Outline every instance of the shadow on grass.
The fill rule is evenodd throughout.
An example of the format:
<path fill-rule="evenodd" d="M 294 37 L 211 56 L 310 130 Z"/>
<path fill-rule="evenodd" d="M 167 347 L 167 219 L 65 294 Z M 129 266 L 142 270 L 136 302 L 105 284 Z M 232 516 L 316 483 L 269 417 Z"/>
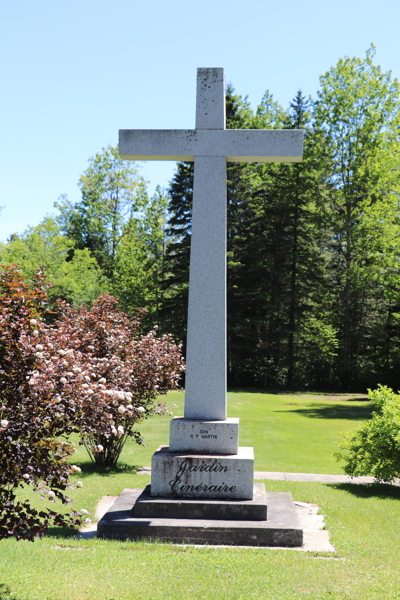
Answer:
<path fill-rule="evenodd" d="M 78 529 L 73 529 L 58 527 L 49 527 L 44 533 L 44 538 L 76 538 L 79 533 Z M 2 600 L 1 595 L 0 600 Z"/>
<path fill-rule="evenodd" d="M 0 600 L 19 600 L 19 599 L 11 590 L 8 586 L 4 584 L 0 584 Z"/>
<path fill-rule="evenodd" d="M 325 391 L 305 390 L 291 390 L 275 388 L 228 388 L 228 393 L 232 394 L 255 393 L 265 395 L 290 396 L 317 396 L 322 398 L 326 396 L 333 399 L 334 398 L 339 400 L 344 399 L 352 401 L 368 401 L 368 398 L 365 392 L 342 392 L 326 390 Z M 364 395 L 356 398 L 351 396 L 354 394 L 362 394 Z"/>
<path fill-rule="evenodd" d="M 371 402 L 371 400 L 366 396 L 362 396 L 364 397 L 349 397 L 345 399 L 346 401 L 351 402 Z"/>
<path fill-rule="evenodd" d="M 311 394 L 311 392 L 303 391 L 294 391 L 284 390 L 277 388 L 238 388 L 232 389 L 228 387 L 228 394 L 244 394 L 253 393 L 263 395 L 279 395 L 283 396 L 288 395 L 292 396 L 299 395 L 305 395 Z"/>
<path fill-rule="evenodd" d="M 388 484 L 383 484 L 376 483 L 372 484 L 340 483 L 328 483 L 327 486 L 336 489 L 350 493 L 358 497 L 367 499 L 369 498 L 392 499 L 400 499 L 400 487 Z"/>
<path fill-rule="evenodd" d="M 130 465 L 126 463 L 120 462 L 115 466 L 109 467 L 99 466 L 94 463 L 90 461 L 86 461 L 77 463 L 81 469 L 81 473 L 79 474 L 79 478 L 83 479 L 94 474 L 102 476 L 107 476 L 111 474 L 136 474 L 139 469 L 142 468 L 142 465 Z"/>
<path fill-rule="evenodd" d="M 360 420 L 366 420 L 371 418 L 374 407 L 370 406 L 350 406 L 336 405 L 318 404 L 320 405 L 315 405 L 309 408 L 301 408 L 288 411 L 274 411 L 277 412 L 291 412 L 301 414 L 310 418 L 333 419 Z"/>

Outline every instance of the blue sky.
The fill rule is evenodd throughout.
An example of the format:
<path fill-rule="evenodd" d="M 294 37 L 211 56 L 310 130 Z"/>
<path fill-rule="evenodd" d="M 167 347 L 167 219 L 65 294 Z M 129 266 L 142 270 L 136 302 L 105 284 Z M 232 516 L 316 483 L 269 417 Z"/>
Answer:
<path fill-rule="evenodd" d="M 195 116 L 196 67 L 224 67 L 227 79 L 241 96 L 248 95 L 253 108 L 259 103 L 267 88 L 286 109 L 298 89 L 315 97 L 320 76 L 345 55 L 363 58 L 372 41 L 377 47 L 376 64 L 400 78 L 400 0 L 288 0 L 284 2 L 251 0 L 168 0 L 137 1 L 129 0 L 0 0 L 0 43 L 2 91 L 0 95 L 0 194 L 0 241 L 5 241 L 12 232 L 21 232 L 29 225 L 36 225 L 49 213 L 60 194 L 66 194 L 74 202 L 80 200 L 78 180 L 88 165 L 88 159 L 109 143 L 116 145 L 119 128 L 193 128 Z M 158 184 L 166 187 L 174 171 L 174 163 L 142 163 L 142 173 L 150 182 L 150 193 Z"/>

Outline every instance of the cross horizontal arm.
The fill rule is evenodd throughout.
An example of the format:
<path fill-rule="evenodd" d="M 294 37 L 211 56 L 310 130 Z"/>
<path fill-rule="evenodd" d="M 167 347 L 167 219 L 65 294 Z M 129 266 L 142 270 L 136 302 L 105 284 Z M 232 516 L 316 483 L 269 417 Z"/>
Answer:
<path fill-rule="evenodd" d="M 182 161 L 194 161 L 196 156 L 218 156 L 225 157 L 230 162 L 301 162 L 303 153 L 303 142 L 304 132 L 300 130 L 222 130 L 201 129 L 197 130 L 119 130 L 119 148 L 121 158 L 132 160 L 159 160 Z"/>

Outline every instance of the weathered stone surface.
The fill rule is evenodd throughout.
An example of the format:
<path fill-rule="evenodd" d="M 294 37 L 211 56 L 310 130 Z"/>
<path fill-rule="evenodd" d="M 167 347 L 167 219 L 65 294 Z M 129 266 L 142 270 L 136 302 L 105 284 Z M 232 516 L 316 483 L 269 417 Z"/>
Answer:
<path fill-rule="evenodd" d="M 97 528 L 98 536 L 119 539 L 152 539 L 180 543 L 240 546 L 265 546 L 298 547 L 303 545 L 303 532 L 290 493 L 266 493 L 268 509 L 268 521 L 248 521 L 240 520 L 236 521 L 220 520 L 149 518 L 137 518 L 132 516 L 132 509 L 142 490 L 125 490 L 113 506 L 100 521 Z"/>
<path fill-rule="evenodd" d="M 159 497 L 170 497 L 223 498 L 252 499 L 253 489 L 254 454 L 252 448 L 239 447 L 237 455 L 200 455 L 184 453 L 170 453 L 168 446 L 161 446 L 152 456 L 152 470 L 151 495 Z"/>
<path fill-rule="evenodd" d="M 196 129 L 225 129 L 225 103 L 221 103 L 220 98 L 225 96 L 225 80 L 223 68 L 197 68 L 196 106 Z"/>
<path fill-rule="evenodd" d="M 187 366 L 185 388 L 185 419 L 223 420 L 227 417 L 226 400 L 226 161 L 246 161 L 267 162 L 274 161 L 299 162 L 302 156 L 304 131 L 290 130 L 225 130 L 224 72 L 222 68 L 201 68 L 197 70 L 196 130 L 121 130 L 119 144 L 121 158 L 136 160 L 186 160 L 195 161 L 189 295 L 187 354 Z"/>
<path fill-rule="evenodd" d="M 200 129 L 196 130 L 120 130 L 119 135 L 120 155 L 122 159 L 137 160 L 197 161 L 197 157 L 224 157 L 229 162 L 300 162 L 303 146 L 303 133 L 296 130 L 247 130 Z"/>
<path fill-rule="evenodd" d="M 209 421 L 189 419 L 180 417 L 176 417 L 171 420 L 170 427 L 169 452 L 185 452 L 207 454 L 237 454 L 239 441 L 239 418 L 228 418 L 223 421 Z"/>
<path fill-rule="evenodd" d="M 156 518 L 225 520 L 262 521 L 267 519 L 267 509 L 265 487 L 263 483 L 253 483 L 253 500 L 222 499 L 218 500 L 158 498 L 152 497 L 150 493 L 150 486 L 147 486 L 137 499 L 131 516 L 142 518 Z"/>
<path fill-rule="evenodd" d="M 226 381 L 227 365 L 226 320 L 226 205 L 225 158 L 217 157 L 197 157 L 194 179 L 194 194 L 197 200 L 193 206 L 189 290 L 187 351 L 187 368 L 185 378 L 184 416 L 189 419 L 224 420 L 227 416 L 227 385 Z"/>

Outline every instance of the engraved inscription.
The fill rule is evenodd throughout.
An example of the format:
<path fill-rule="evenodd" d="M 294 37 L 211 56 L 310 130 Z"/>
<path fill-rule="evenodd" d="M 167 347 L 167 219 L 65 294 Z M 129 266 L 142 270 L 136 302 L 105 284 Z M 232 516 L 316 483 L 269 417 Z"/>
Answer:
<path fill-rule="evenodd" d="M 198 472 L 196 471 L 203 472 L 228 472 L 228 467 L 222 465 L 216 461 L 210 465 L 205 464 L 203 463 L 199 465 L 191 464 L 189 460 L 185 459 L 181 464 L 176 476 L 176 477 L 180 477 L 186 472 Z"/>
<path fill-rule="evenodd" d="M 210 434 L 208 431 L 209 430 L 200 429 L 200 437 L 203 439 L 218 439 L 218 436 L 214 434 Z M 198 437 L 197 435 L 196 437 Z"/>
<path fill-rule="evenodd" d="M 181 478 L 185 474 L 191 472 L 220 473 L 224 473 L 228 472 L 228 466 L 221 465 L 218 461 L 215 461 L 211 464 L 206 464 L 202 463 L 197 465 L 191 464 L 189 460 L 185 458 L 180 465 L 174 479 L 169 482 L 172 491 L 180 493 L 195 492 L 207 492 L 214 493 L 229 492 L 233 493 L 237 490 L 235 485 L 230 486 L 223 482 L 220 485 L 214 484 L 209 485 L 202 482 L 195 485 L 191 484 L 183 483 Z"/>

